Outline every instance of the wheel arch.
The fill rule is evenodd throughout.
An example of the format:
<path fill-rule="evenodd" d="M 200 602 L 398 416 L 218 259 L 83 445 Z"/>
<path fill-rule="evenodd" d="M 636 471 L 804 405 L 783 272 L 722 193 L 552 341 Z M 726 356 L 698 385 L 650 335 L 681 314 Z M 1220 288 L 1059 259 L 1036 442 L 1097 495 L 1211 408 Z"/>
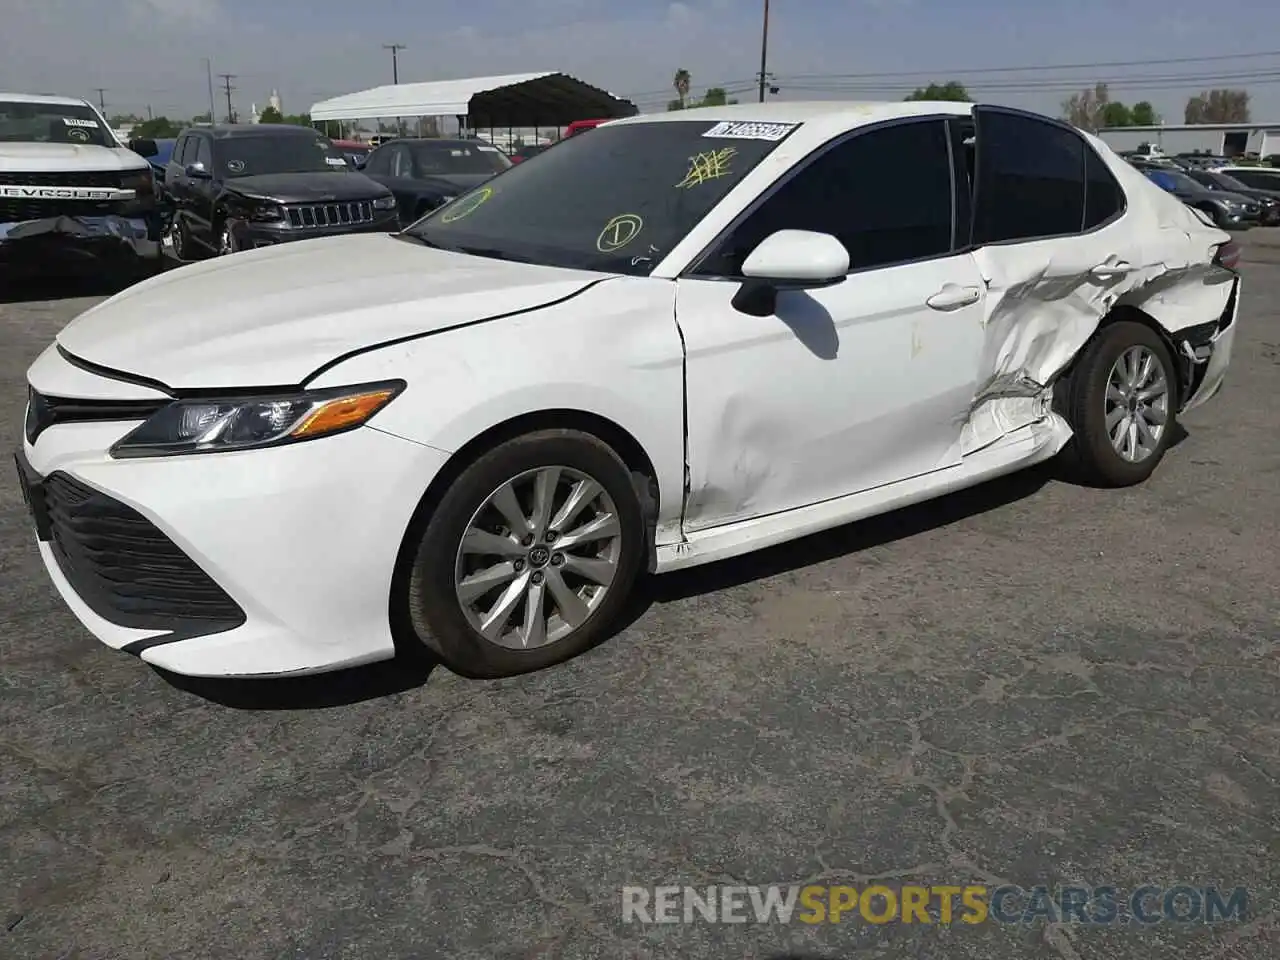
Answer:
<path fill-rule="evenodd" d="M 656 525 L 660 504 L 660 488 L 656 469 L 649 454 L 631 432 L 608 417 L 578 409 L 559 408 L 530 412 L 511 417 L 484 430 L 452 454 L 424 491 L 405 531 L 397 554 L 388 601 L 392 631 L 398 645 L 406 627 L 404 620 L 405 605 L 397 601 L 406 595 L 410 570 L 417 544 L 436 505 L 463 471 L 486 452 L 499 444 L 523 435 L 543 430 L 574 430 L 591 435 L 612 448 L 631 472 L 645 521 L 648 567 L 651 573 L 656 567 Z"/>
<path fill-rule="evenodd" d="M 1110 326 L 1125 321 L 1137 323 L 1150 329 L 1161 339 L 1173 362 L 1176 391 L 1176 406 L 1180 408 L 1187 398 L 1190 387 L 1189 372 L 1182 361 L 1182 354 L 1172 336 L 1153 316 L 1133 305 L 1123 304 L 1115 307 L 1103 318 L 1094 332 L 1073 358 L 1071 362 L 1056 379 L 1056 384 L 1063 385 L 1074 370 L 1087 347 Z"/>

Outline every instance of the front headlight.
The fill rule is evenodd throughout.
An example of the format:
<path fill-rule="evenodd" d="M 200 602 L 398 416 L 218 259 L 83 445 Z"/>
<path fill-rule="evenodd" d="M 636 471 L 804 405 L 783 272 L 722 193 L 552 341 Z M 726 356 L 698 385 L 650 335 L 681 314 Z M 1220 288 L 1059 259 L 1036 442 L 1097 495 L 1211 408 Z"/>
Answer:
<path fill-rule="evenodd" d="M 137 171 L 126 174 L 121 178 L 121 189 L 134 190 L 138 198 L 149 196 L 154 192 L 154 177 L 152 171 L 148 168 L 147 170 Z"/>
<path fill-rule="evenodd" d="M 235 398 L 178 400 L 161 410 L 116 443 L 109 452 L 114 459 L 152 457 L 232 451 L 282 445 L 328 436 L 362 426 L 406 387 L 402 380 L 310 391 L 287 395 Z"/>
<path fill-rule="evenodd" d="M 373 205 L 374 209 L 381 210 L 387 210 L 394 209 L 396 205 L 395 197 L 388 194 L 388 196 L 380 197 L 374 200 Z"/>

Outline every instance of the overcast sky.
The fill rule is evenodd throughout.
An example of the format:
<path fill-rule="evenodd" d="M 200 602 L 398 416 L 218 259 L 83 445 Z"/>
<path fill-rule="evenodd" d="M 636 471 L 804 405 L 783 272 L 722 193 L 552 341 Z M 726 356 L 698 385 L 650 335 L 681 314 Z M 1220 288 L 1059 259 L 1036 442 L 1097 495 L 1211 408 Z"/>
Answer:
<path fill-rule="evenodd" d="M 592 0 L 0 0 L 0 90 L 73 94 L 98 99 L 94 88 L 105 87 L 108 111 L 190 116 L 208 108 L 204 56 L 212 59 L 214 73 L 236 73 L 235 109 L 264 104 L 272 88 L 280 89 L 286 112 L 304 112 L 318 99 L 391 82 L 391 61 L 381 44 L 399 42 L 401 82 L 547 70 L 567 72 L 653 109 L 672 96 L 671 77 L 679 66 L 691 71 L 695 94 L 708 86 L 749 87 L 758 68 L 762 0 L 690 0 L 679 2 Z M 960 75 L 977 98 L 1056 113 L 1069 85 L 1110 79 L 1114 98 L 1130 102 L 1149 98 L 1170 122 L 1180 122 L 1186 96 L 1205 86 L 1245 86 L 1253 93 L 1253 119 L 1280 122 L 1280 55 L 1176 64 L 1014 73 L 980 72 L 992 68 L 1204 57 L 1280 49 L 1280 1 L 1234 0 L 1229 18 L 1199 0 L 773 0 L 769 65 L 787 99 L 898 99 L 918 83 Z M 1159 79 L 1144 84 L 1124 83 L 1136 73 Z M 811 76 L 832 74 L 863 77 L 836 81 Z"/>

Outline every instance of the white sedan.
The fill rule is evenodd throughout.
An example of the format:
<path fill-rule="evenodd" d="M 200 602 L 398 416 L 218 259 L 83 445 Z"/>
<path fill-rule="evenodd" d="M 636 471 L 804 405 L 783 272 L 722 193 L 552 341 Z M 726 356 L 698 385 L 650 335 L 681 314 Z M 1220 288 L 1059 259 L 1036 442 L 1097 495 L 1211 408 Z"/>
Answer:
<path fill-rule="evenodd" d="M 1165 455 L 1176 417 L 1218 391 L 1231 356 L 1240 284 L 1230 238 L 1144 178 L 1099 141 L 1055 120 L 1005 108 L 949 103 L 738 105 L 630 118 L 570 140 L 482 184 L 395 236 L 348 236 L 251 251 L 148 279 L 71 322 L 30 368 L 26 437 L 18 459 L 44 565 L 67 605 L 99 640 L 167 670 L 195 676 L 268 676 L 322 671 L 425 649 L 463 675 L 495 677 L 550 666 L 606 638 L 639 577 L 720 560 L 943 494 L 1062 455 L 1083 480 L 1114 487 L 1142 482 Z"/>

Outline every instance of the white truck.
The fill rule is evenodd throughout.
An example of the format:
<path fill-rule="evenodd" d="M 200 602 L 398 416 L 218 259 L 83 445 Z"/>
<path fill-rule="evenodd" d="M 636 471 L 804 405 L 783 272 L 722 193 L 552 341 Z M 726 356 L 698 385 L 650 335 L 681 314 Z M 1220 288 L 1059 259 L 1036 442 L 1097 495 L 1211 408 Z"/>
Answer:
<path fill-rule="evenodd" d="M 151 167 L 145 158 L 158 152 L 154 141 L 136 140 L 126 146 L 119 141 L 101 114 L 88 101 L 70 98 L 0 92 L 0 266 L 13 266 L 23 273 L 64 273 L 78 265 L 100 265 L 118 269 L 151 272 L 162 264 L 161 208 Z"/>

